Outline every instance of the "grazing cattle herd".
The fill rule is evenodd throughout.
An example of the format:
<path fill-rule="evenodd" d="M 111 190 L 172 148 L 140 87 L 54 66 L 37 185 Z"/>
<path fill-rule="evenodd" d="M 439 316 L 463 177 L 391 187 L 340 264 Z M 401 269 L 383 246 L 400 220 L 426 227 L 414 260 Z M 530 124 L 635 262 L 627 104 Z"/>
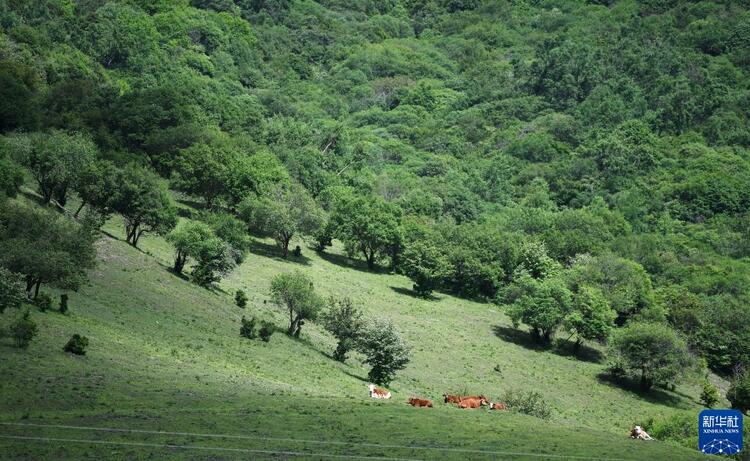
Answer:
<path fill-rule="evenodd" d="M 456 404 L 457 408 L 468 409 L 477 409 L 486 406 L 491 410 L 506 410 L 507 406 L 503 403 L 490 403 L 486 397 L 482 395 L 474 396 L 467 396 L 443 394 L 443 399 L 446 404 L 451 403 Z M 389 399 L 391 396 L 391 392 L 385 389 L 369 383 L 368 388 L 370 397 L 377 399 Z M 433 400 L 414 397 L 408 399 L 408 404 L 415 407 L 419 407 L 434 408 Z"/>
<path fill-rule="evenodd" d="M 507 404 L 500 402 L 489 402 L 487 398 L 483 395 L 471 396 L 464 396 L 453 394 L 443 394 L 443 400 L 445 404 L 454 404 L 461 409 L 477 409 L 487 405 L 489 410 L 498 410 L 503 411 L 508 410 Z M 373 384 L 369 384 L 368 387 L 370 397 L 376 399 L 391 399 L 391 392 L 384 388 L 378 387 Z M 414 407 L 434 408 L 433 400 L 415 397 L 408 398 L 408 404 Z M 630 437 L 639 440 L 655 440 L 640 426 L 637 425 L 631 430 Z"/>

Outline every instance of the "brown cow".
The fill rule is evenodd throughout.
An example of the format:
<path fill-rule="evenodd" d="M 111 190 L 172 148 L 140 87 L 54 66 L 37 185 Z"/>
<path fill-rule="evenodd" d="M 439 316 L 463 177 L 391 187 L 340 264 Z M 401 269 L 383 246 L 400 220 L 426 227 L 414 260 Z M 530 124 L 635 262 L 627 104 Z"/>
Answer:
<path fill-rule="evenodd" d="M 458 404 L 461 400 L 461 396 L 457 395 L 453 395 L 443 394 L 444 399 L 444 403 L 454 403 Z"/>
<path fill-rule="evenodd" d="M 426 399 L 415 398 L 413 397 L 409 399 L 408 403 L 413 406 L 416 407 L 425 407 L 432 408 L 434 403 L 430 400 Z"/>
<path fill-rule="evenodd" d="M 504 403 L 494 403 L 490 402 L 489 405 L 489 409 L 492 410 L 507 410 L 507 405 Z"/>
<path fill-rule="evenodd" d="M 468 408 L 473 409 L 479 408 L 484 405 L 488 405 L 488 401 L 482 396 L 477 397 L 462 398 L 458 405 L 459 408 L 466 409 Z"/>

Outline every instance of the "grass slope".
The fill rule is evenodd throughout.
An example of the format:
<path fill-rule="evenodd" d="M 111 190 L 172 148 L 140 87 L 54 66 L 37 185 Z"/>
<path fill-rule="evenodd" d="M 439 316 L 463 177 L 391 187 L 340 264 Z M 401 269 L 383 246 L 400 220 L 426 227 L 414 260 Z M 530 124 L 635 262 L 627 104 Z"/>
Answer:
<path fill-rule="evenodd" d="M 98 244 L 100 263 L 91 274 L 91 282 L 70 298 L 71 314 L 33 313 L 41 332 L 26 352 L 13 348 L 8 338 L 0 340 L 0 452 L 7 459 L 147 459 L 223 459 L 276 457 L 268 451 L 284 451 L 324 459 L 324 454 L 371 456 L 411 459 L 531 459 L 560 455 L 626 459 L 695 459 L 698 453 L 661 443 L 638 443 L 625 437 L 630 424 L 641 417 L 697 407 L 695 387 L 682 387 L 676 392 L 656 391 L 644 397 L 600 381 L 601 364 L 594 362 L 595 350 L 585 362 L 560 353 L 534 349 L 496 307 L 443 295 L 430 302 L 409 296 L 410 283 L 405 277 L 367 272 L 336 252 L 321 257 L 306 249 L 302 261 L 286 261 L 275 257 L 271 241 L 257 241 L 246 262 L 227 278 L 216 293 L 201 289 L 167 271 L 173 254 L 161 238 L 144 237 L 141 251 L 106 236 Z M 355 358 L 345 365 L 329 359 L 334 341 L 309 322 L 298 341 L 276 333 L 268 344 L 239 337 L 239 319 L 243 314 L 264 317 L 283 327 L 285 316 L 267 301 L 270 279 L 277 273 L 298 268 L 313 277 L 320 293 L 350 296 L 370 314 L 391 317 L 413 346 L 413 360 L 392 385 L 395 397 L 391 402 L 370 402 L 366 397 L 366 368 Z M 463 411 L 441 405 L 432 410 L 409 408 L 404 402 L 411 394 L 437 399 L 445 391 L 482 392 L 494 398 L 508 387 L 540 390 L 555 407 L 552 422 L 514 414 Z M 70 356 L 61 349 L 73 332 L 89 336 L 91 345 L 86 357 Z M 231 295 L 236 288 L 245 288 L 251 300 L 246 310 L 234 306 Z M 168 434 L 102 431 L 90 428 L 120 428 L 202 434 Z M 117 219 L 104 229 L 117 237 L 123 232 Z M 2 329 L 17 313 L 12 311 L 0 316 Z M 210 437 L 204 434 L 244 434 L 244 438 Z M 163 444 L 199 447 L 166 449 Z"/>

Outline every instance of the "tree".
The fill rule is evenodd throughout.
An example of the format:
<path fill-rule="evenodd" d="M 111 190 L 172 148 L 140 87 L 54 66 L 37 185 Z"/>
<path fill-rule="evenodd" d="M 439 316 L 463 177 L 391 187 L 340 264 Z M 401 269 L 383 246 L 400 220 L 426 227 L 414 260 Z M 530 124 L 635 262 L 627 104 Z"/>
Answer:
<path fill-rule="evenodd" d="M 199 255 L 203 247 L 215 238 L 209 226 L 205 223 L 193 221 L 189 221 L 178 226 L 166 236 L 167 241 L 171 243 L 175 248 L 175 259 L 173 269 L 177 274 L 181 274 L 183 269 L 187 262 L 189 257 L 195 257 Z"/>
<path fill-rule="evenodd" d="M 700 396 L 700 401 L 708 408 L 712 408 L 719 401 L 720 397 L 717 387 L 713 385 L 710 381 L 706 380 L 703 384 L 702 389 Z"/>
<path fill-rule="evenodd" d="M 383 319 L 375 319 L 365 328 L 356 348 L 366 356 L 364 363 L 370 365 L 371 369 L 368 374 L 370 381 L 383 386 L 389 385 L 397 371 L 404 369 L 410 360 L 410 348 L 396 330 L 391 321 Z"/>
<path fill-rule="evenodd" d="M 79 174 L 87 168 L 95 160 L 98 150 L 95 144 L 88 138 L 78 133 L 70 134 L 57 130 L 53 130 L 47 133 L 34 133 L 30 135 L 19 135 L 13 141 L 17 154 L 20 158 L 20 162 L 30 170 L 37 184 L 44 203 L 49 203 L 54 197 L 61 206 L 65 206 L 69 188 L 75 184 Z"/>
<path fill-rule="evenodd" d="M 678 336 L 667 324 L 658 323 L 634 322 L 614 331 L 609 344 L 609 353 L 614 362 L 628 374 L 639 379 L 641 389 L 648 390 L 656 383 L 664 383 L 678 379 L 692 364 L 692 358 L 683 339 Z"/>
<path fill-rule="evenodd" d="M 38 330 L 37 324 L 30 317 L 30 311 L 27 309 L 10 325 L 9 330 L 11 337 L 13 337 L 16 343 L 16 346 L 22 349 L 26 349 L 35 335 L 37 334 Z"/>
<path fill-rule="evenodd" d="M 329 309 L 324 315 L 324 327 L 339 341 L 333 355 L 334 359 L 343 362 L 346 360 L 348 352 L 355 347 L 362 331 L 364 324 L 362 317 L 362 312 L 352 303 L 351 299 L 347 298 L 338 299 L 332 298 L 329 301 Z"/>
<path fill-rule="evenodd" d="M 212 213 L 205 217 L 205 221 L 209 224 L 215 235 L 229 245 L 229 250 L 235 262 L 238 264 L 244 261 L 245 255 L 250 243 L 247 233 L 247 227 L 243 222 L 232 215 L 227 213 Z"/>
<path fill-rule="evenodd" d="M 164 236 L 177 225 L 176 209 L 165 187 L 156 175 L 147 169 L 131 164 L 124 169 L 118 177 L 118 186 L 113 198 L 113 209 L 122 215 L 125 221 L 126 241 L 136 247 L 141 236 L 146 232 L 153 232 Z"/>
<path fill-rule="evenodd" d="M 579 285 L 588 285 L 598 287 L 611 306 L 618 314 L 616 321 L 617 325 L 623 325 L 627 319 L 645 313 L 658 317 L 663 316 L 663 312 L 655 312 L 660 309 L 655 301 L 655 297 L 649 275 L 641 265 L 633 261 L 610 254 L 604 254 L 599 256 L 581 255 L 575 259 L 567 277 L 575 291 Z"/>
<path fill-rule="evenodd" d="M 413 288 L 416 293 L 425 298 L 431 294 L 434 289 L 438 287 L 449 272 L 448 263 L 441 250 L 432 242 L 425 240 L 420 240 L 408 245 L 401 256 L 400 267 L 404 274 L 414 282 Z"/>
<path fill-rule="evenodd" d="M 8 197 L 15 197 L 23 182 L 24 177 L 22 168 L 14 162 L 7 158 L 3 158 L 2 153 L 0 153 L 0 194 L 4 194 Z"/>
<path fill-rule="evenodd" d="M 562 322 L 566 330 L 576 336 L 575 349 L 579 349 L 584 340 L 599 341 L 605 341 L 609 336 L 614 326 L 614 321 L 616 314 L 611 308 L 599 289 L 588 286 L 582 286 L 574 296 L 571 309 Z"/>
<path fill-rule="evenodd" d="M 750 411 L 750 372 L 745 371 L 734 378 L 727 392 L 727 396 L 732 408 L 737 409 L 746 414 Z"/>
<path fill-rule="evenodd" d="M 195 256 L 196 260 L 196 264 L 191 274 L 192 280 L 199 285 L 209 287 L 214 283 L 219 281 L 235 267 L 235 263 L 232 255 L 229 246 L 219 238 L 213 237 L 204 242 L 198 249 L 198 253 Z"/>
<path fill-rule="evenodd" d="M 73 185 L 73 189 L 78 195 L 81 200 L 80 204 L 74 215 L 77 218 L 83 208 L 87 205 L 96 210 L 106 217 L 110 214 L 113 203 L 113 192 L 117 190 L 118 184 L 116 182 L 119 176 L 119 172 L 112 162 L 104 160 L 97 160 L 86 164 L 78 173 Z"/>
<path fill-rule="evenodd" d="M 271 284 L 271 298 L 273 302 L 287 310 L 289 315 L 289 325 L 287 333 L 291 336 L 298 337 L 305 320 L 315 320 L 324 303 L 323 299 L 315 292 L 312 281 L 305 275 L 298 271 L 288 273 L 282 273 L 273 278 Z"/>
<path fill-rule="evenodd" d="M 527 274 L 522 274 L 514 283 L 518 292 L 517 299 L 506 309 L 516 329 L 521 322 L 529 326 L 532 337 L 538 341 L 548 343 L 571 309 L 572 294 L 561 279 L 557 277 L 553 277 L 542 280 L 537 280 Z"/>
<path fill-rule="evenodd" d="M 290 187 L 277 186 L 271 192 L 256 199 L 248 198 L 240 206 L 242 215 L 252 228 L 264 233 L 272 235 L 281 249 L 285 259 L 288 255 L 289 242 L 296 235 L 314 235 L 324 226 L 324 216 L 322 210 L 303 187 L 295 184 Z"/>
<path fill-rule="evenodd" d="M 208 209 L 214 207 L 217 198 L 227 196 L 230 170 L 235 153 L 224 146 L 209 145 L 205 143 L 198 143 L 180 151 L 179 157 L 175 163 L 175 170 L 176 176 L 172 182 L 175 189 L 203 198 Z"/>
<path fill-rule="evenodd" d="M 95 265 L 96 252 L 93 244 L 96 236 L 94 232 L 84 226 L 79 225 L 49 210 L 37 209 L 15 204 L 8 204 L 0 209 L 0 265 L 23 276 L 26 285 L 25 289 L 29 298 L 36 298 L 42 283 L 49 283 L 64 289 L 77 289 L 86 278 L 86 271 Z"/>
<path fill-rule="evenodd" d="M 16 308 L 20 307 L 24 299 L 23 279 L 21 275 L 12 272 L 0 266 L 0 315 L 4 312 L 5 309 L 12 308 Z"/>
<path fill-rule="evenodd" d="M 397 207 L 376 197 L 348 196 L 343 196 L 336 201 L 331 217 L 336 229 L 336 234 L 345 244 L 349 253 L 362 252 L 369 269 L 374 269 L 378 258 L 388 253 L 398 237 L 398 229 L 400 213 Z"/>

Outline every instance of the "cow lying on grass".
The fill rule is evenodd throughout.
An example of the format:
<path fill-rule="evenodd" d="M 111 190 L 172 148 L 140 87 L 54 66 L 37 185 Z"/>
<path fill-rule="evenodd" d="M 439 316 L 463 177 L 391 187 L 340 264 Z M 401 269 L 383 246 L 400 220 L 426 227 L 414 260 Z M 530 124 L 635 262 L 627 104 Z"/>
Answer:
<path fill-rule="evenodd" d="M 425 399 L 415 398 L 413 397 L 409 399 L 408 403 L 413 406 L 416 407 L 424 407 L 433 408 L 433 403 L 431 400 Z"/>
<path fill-rule="evenodd" d="M 636 425 L 636 426 L 631 430 L 630 437 L 634 439 L 638 439 L 647 441 L 654 440 L 641 426 Z"/>
<path fill-rule="evenodd" d="M 369 384 L 368 388 L 369 390 L 369 394 L 371 398 L 380 399 L 391 399 L 391 392 L 386 389 L 378 387 L 373 384 Z"/>
<path fill-rule="evenodd" d="M 489 405 L 489 409 L 492 410 L 507 410 L 507 405 L 504 403 L 494 403 L 490 402 Z"/>
<path fill-rule="evenodd" d="M 474 409 L 482 407 L 480 406 L 488 405 L 488 402 L 486 398 L 482 396 L 472 397 L 463 398 L 458 402 L 458 407 L 464 409 Z"/>

